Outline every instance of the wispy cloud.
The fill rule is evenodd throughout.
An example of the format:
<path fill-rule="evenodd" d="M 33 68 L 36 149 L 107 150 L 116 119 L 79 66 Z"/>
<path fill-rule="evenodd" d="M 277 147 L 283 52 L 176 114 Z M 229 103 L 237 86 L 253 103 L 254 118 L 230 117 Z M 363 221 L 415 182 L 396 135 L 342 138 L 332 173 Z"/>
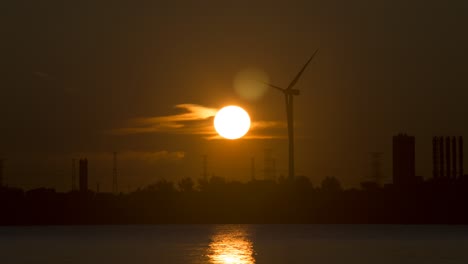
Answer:
<path fill-rule="evenodd" d="M 144 133 L 167 132 L 185 134 L 214 134 L 215 132 L 205 122 L 201 122 L 209 119 L 215 115 L 218 109 L 194 104 L 179 104 L 175 106 L 175 108 L 183 111 L 182 113 L 171 115 L 151 117 L 142 117 L 129 120 L 126 127 L 114 129 L 108 132 L 112 134 L 120 135 L 139 134 Z"/>
<path fill-rule="evenodd" d="M 266 129 L 273 128 L 283 128 L 287 127 L 285 123 L 280 121 L 256 121 L 251 123 L 251 129 L 256 130 Z"/>
<path fill-rule="evenodd" d="M 154 117 L 140 118 L 134 119 L 134 123 L 149 124 L 147 123 L 158 124 L 170 124 L 176 122 L 199 120 L 206 119 L 215 116 L 218 109 L 203 106 L 194 104 L 179 104 L 174 107 L 178 109 L 183 109 L 187 112 L 174 115 Z"/>
<path fill-rule="evenodd" d="M 213 126 L 212 119 L 216 114 L 218 110 L 217 108 L 208 107 L 195 104 L 179 104 L 174 107 L 184 112 L 172 115 L 149 117 L 145 117 L 135 118 L 128 121 L 125 127 L 113 129 L 107 132 L 114 135 L 125 135 L 151 133 L 193 134 L 198 135 L 202 135 L 207 139 L 222 139 L 216 132 Z M 261 139 L 282 138 L 281 133 L 276 133 L 278 129 L 286 128 L 285 122 L 275 121 L 253 121 L 249 133 L 243 138 L 248 139 Z"/>
<path fill-rule="evenodd" d="M 119 157 L 120 157 L 125 160 L 141 160 L 149 162 L 153 162 L 161 160 L 180 160 L 184 158 L 185 156 L 185 152 L 183 151 L 174 151 L 172 152 L 164 150 L 162 151 L 152 151 L 154 152 L 146 151 L 147 152 L 139 151 L 128 151 L 121 153 Z"/>
<path fill-rule="evenodd" d="M 118 159 L 121 160 L 142 161 L 150 163 L 161 161 L 174 161 L 184 159 L 185 155 L 185 151 L 176 151 L 158 150 L 153 151 L 124 151 L 118 152 Z M 76 158 L 86 157 L 90 160 L 99 161 L 112 160 L 113 152 L 91 152 L 89 153 L 73 153 L 72 156 Z"/>

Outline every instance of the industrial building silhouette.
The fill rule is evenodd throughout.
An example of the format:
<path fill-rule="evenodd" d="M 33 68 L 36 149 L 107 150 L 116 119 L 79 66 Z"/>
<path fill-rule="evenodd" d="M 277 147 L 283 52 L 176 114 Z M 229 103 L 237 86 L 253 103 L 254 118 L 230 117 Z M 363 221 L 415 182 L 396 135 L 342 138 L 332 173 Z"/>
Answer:
<path fill-rule="evenodd" d="M 393 183 L 397 186 L 408 186 L 413 185 L 417 182 L 417 178 L 415 174 L 415 136 L 409 136 L 406 134 L 399 134 L 393 137 Z"/>
<path fill-rule="evenodd" d="M 1 159 L 0 157 L 0 188 L 3 187 L 3 165 L 4 159 Z"/>
<path fill-rule="evenodd" d="M 464 174 L 463 161 L 463 137 L 459 136 L 457 145 L 457 138 L 455 137 L 439 137 L 435 136 L 432 141 L 433 147 L 432 146 L 433 152 L 432 156 L 433 158 L 433 179 L 458 179 L 462 178 Z M 443 145 L 445 140 L 445 146 Z"/>
<path fill-rule="evenodd" d="M 468 213 L 465 209 L 468 202 L 468 179 L 463 170 L 463 137 L 436 136 L 432 138 L 433 177 L 424 180 L 416 175 L 415 169 L 416 151 L 415 147 L 416 137 L 405 134 L 393 135 L 393 184 L 380 185 L 377 180 L 379 167 L 378 160 L 379 152 L 372 153 L 375 158 L 371 164 L 375 171 L 375 182 L 366 182 L 359 188 L 344 189 L 337 178 L 328 177 L 323 180 L 320 186 L 314 186 L 307 177 L 296 177 L 293 181 L 285 180 L 274 180 L 274 159 L 270 151 L 266 151 L 265 168 L 266 176 L 264 180 L 255 179 L 255 160 L 252 159 L 252 181 L 246 182 L 228 181 L 220 177 L 203 178 L 196 183 L 188 177 L 178 181 L 179 188 L 172 182 L 163 179 L 147 186 L 127 193 L 99 192 L 99 183 L 94 191 L 88 189 L 88 162 L 86 158 L 79 159 L 78 173 L 79 191 L 59 192 L 45 187 L 29 190 L 5 186 L 0 187 L 0 201 L 2 215 L 0 225 L 119 224 L 155 224 L 182 223 L 186 224 L 215 223 L 309 223 L 324 224 L 328 223 L 349 224 L 468 224 Z"/>
<path fill-rule="evenodd" d="M 433 180 L 438 181 L 453 181 L 463 179 L 464 175 L 463 156 L 463 136 L 456 137 L 446 136 L 435 136 L 432 140 L 432 159 L 433 167 L 432 172 Z M 415 175 L 415 137 L 404 134 L 399 134 L 393 137 L 393 185 L 400 187 L 407 187 L 422 183 L 423 179 Z"/>

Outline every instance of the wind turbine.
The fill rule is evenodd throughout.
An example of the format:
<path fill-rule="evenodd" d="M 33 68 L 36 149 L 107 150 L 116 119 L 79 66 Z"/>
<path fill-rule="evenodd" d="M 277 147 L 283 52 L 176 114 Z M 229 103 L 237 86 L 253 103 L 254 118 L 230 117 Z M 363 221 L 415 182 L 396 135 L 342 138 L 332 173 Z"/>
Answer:
<path fill-rule="evenodd" d="M 282 88 L 278 86 L 268 83 L 264 83 L 267 85 L 280 91 L 285 95 L 286 109 L 288 129 L 289 152 L 288 179 L 293 180 L 295 176 L 294 173 L 294 137 L 293 102 L 293 97 L 299 95 L 300 91 L 297 89 L 293 89 L 299 79 L 308 65 L 312 60 L 318 51 L 318 48 L 312 55 L 295 77 L 287 87 L 288 88 Z"/>

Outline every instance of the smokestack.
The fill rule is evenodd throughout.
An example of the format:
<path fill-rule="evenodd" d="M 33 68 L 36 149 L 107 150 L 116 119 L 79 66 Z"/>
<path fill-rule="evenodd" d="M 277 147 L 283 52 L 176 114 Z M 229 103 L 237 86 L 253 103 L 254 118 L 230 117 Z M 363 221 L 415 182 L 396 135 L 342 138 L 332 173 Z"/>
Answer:
<path fill-rule="evenodd" d="M 438 137 L 433 137 L 432 145 L 433 149 L 433 178 L 435 179 L 439 178 L 439 141 Z"/>
<path fill-rule="evenodd" d="M 463 160 L 463 138 L 464 137 L 460 136 L 458 141 L 459 157 L 459 169 L 458 174 L 459 172 L 459 176 L 461 179 L 464 175 Z"/>
<path fill-rule="evenodd" d="M 87 159 L 80 159 L 79 162 L 79 182 L 80 192 L 86 192 L 88 189 L 88 163 Z"/>
<path fill-rule="evenodd" d="M 76 172 L 75 163 L 75 159 L 72 159 L 72 185 L 71 184 L 72 191 L 75 191 L 76 189 Z"/>
<path fill-rule="evenodd" d="M 456 147 L 456 136 L 452 137 L 452 171 L 452 178 L 455 179 L 457 178 L 457 164 Z"/>
<path fill-rule="evenodd" d="M 444 162 L 445 155 L 444 154 L 444 141 L 443 137 L 439 137 L 439 149 L 440 167 L 440 177 L 443 178 L 445 177 Z"/>
<path fill-rule="evenodd" d="M 445 139 L 446 155 L 446 176 L 447 178 L 451 178 L 451 159 L 450 142 L 450 137 L 446 137 Z"/>
<path fill-rule="evenodd" d="M 3 187 L 3 161 L 5 160 L 1 159 L 0 160 L 0 188 Z"/>

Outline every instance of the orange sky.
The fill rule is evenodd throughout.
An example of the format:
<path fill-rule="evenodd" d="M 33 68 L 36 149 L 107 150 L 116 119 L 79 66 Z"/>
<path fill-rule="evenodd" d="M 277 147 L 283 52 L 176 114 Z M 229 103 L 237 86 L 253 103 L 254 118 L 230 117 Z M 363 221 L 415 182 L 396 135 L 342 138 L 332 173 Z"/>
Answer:
<path fill-rule="evenodd" d="M 29 188 L 45 185 L 64 190 L 70 187 L 71 157 L 88 156 L 90 161 L 90 186 L 99 181 L 102 190 L 111 190 L 111 152 L 116 151 L 122 153 L 119 165 L 122 186 L 133 188 L 147 184 L 159 178 L 176 179 L 185 176 L 199 177 L 202 171 L 201 155 L 208 154 L 210 172 L 231 179 L 247 179 L 250 175 L 250 158 L 256 156 L 258 175 L 262 175 L 264 148 L 273 148 L 280 173 L 286 174 L 287 158 L 284 99 L 277 91 L 269 90 L 254 100 L 243 98 L 235 89 L 236 76 L 247 69 L 258 69 L 267 74 L 269 81 L 280 86 L 287 85 L 314 50 L 320 47 L 320 52 L 297 84 L 302 93 L 295 100 L 297 174 L 309 176 L 316 183 L 327 176 L 336 176 L 346 185 L 357 185 L 370 170 L 369 152 L 382 151 L 383 175 L 391 176 L 391 136 L 403 131 L 416 136 L 417 174 L 429 177 L 431 173 L 431 138 L 435 135 L 468 136 L 466 118 L 468 39 L 466 32 L 468 6 L 465 1 L 356 1 L 221 1 L 141 1 L 137 4 L 129 1 L 83 1 L 72 3 L 54 0 L 25 3 L 18 1 L 5 1 L 0 9 L 2 71 L 0 105 L 2 124 L 0 134 L 0 156 L 7 158 L 5 173 L 8 184 Z M 235 141 L 207 140 L 213 110 L 234 103 L 247 109 L 254 123 L 252 135 L 274 135 L 271 139 L 260 138 Z M 200 116 L 197 110 L 208 111 Z"/>

